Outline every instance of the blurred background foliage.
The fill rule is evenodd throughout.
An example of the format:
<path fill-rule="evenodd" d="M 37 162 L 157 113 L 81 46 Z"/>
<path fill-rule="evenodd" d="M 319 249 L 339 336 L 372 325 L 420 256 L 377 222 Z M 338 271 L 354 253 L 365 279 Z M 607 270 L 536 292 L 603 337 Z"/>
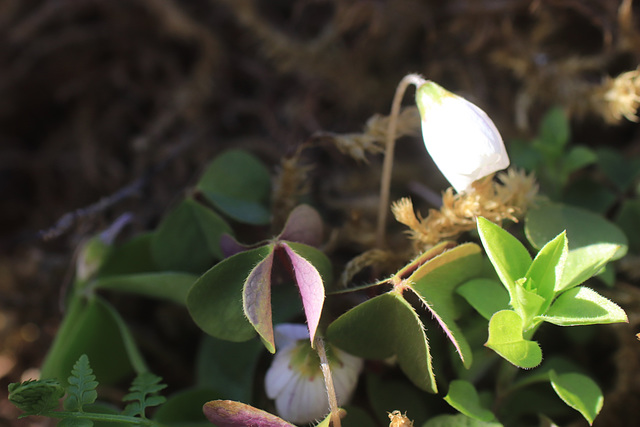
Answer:
<path fill-rule="evenodd" d="M 418 72 L 481 106 L 494 120 L 508 144 L 524 154 L 523 145 L 544 135 L 544 114 L 556 105 L 563 110 L 571 129 L 571 140 L 599 154 L 600 167 L 606 171 L 606 159 L 635 159 L 640 151 L 636 112 L 640 90 L 640 7 L 630 0 L 577 2 L 572 0 L 298 0 L 85 0 L 3 0 L 0 4 L 0 288 L 0 391 L 40 364 L 62 318 L 58 300 L 71 279 L 74 251 L 83 240 L 127 212 L 134 218 L 121 235 L 124 239 L 156 227 L 165 213 L 175 206 L 212 158 L 229 147 L 247 149 L 264 161 L 272 175 L 287 168 L 286 159 L 294 158 L 305 143 L 315 147 L 293 166 L 305 188 L 287 189 L 284 181 L 274 191 L 304 191 L 310 200 L 325 207 L 324 220 L 343 233 L 373 229 L 381 157 L 368 155 L 359 161 L 341 155 L 335 144 L 325 143 L 338 133 L 359 132 L 372 114 L 387 114 L 396 84 L 407 72 Z M 117 295 L 109 297 L 127 319 L 153 369 L 175 389 L 190 383 L 199 333 L 184 309 L 165 303 Z M 640 350 L 628 326 L 614 326 L 603 337 L 602 348 L 582 357 L 616 370 L 597 380 L 608 388 L 600 425 L 626 425 L 626 419 L 637 419 Z M 400 197 L 417 178 L 439 191 L 445 183 L 417 143 L 399 143 L 394 189 Z M 631 275 L 609 296 L 625 306 L 633 329 L 639 324 L 640 295 Z M 631 227 L 637 222 L 637 201 L 619 213 L 621 198 L 637 194 L 637 189 L 618 184 L 616 198 L 606 200 L 606 213 Z M 573 186 L 572 170 L 541 171 L 559 190 Z M 238 231 L 248 241 L 269 233 L 257 226 L 247 226 Z M 0 418 L 14 421 L 16 412 L 0 398 Z M 521 166 L 540 172 L 541 165 L 523 155 Z M 354 247 L 337 254 L 348 258 L 363 248 Z M 369 235 L 361 233 L 364 248 Z"/>

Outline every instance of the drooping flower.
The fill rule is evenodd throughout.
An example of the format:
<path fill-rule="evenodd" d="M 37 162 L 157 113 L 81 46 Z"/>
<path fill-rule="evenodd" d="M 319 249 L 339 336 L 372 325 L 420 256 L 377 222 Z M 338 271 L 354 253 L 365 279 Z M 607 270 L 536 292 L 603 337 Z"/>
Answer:
<path fill-rule="evenodd" d="M 459 194 L 468 190 L 473 182 L 477 180 L 509 166 L 509 159 L 502 139 L 495 125 L 483 110 L 465 99 L 450 92 L 433 82 L 425 81 L 416 90 L 416 100 L 421 116 L 423 139 L 427 150 L 442 173 Z"/>
<path fill-rule="evenodd" d="M 303 324 L 280 324 L 275 327 L 275 339 L 277 351 L 265 378 L 265 389 L 268 397 L 275 400 L 276 409 L 279 416 L 288 421 L 295 423 L 304 423 L 323 418 L 329 411 L 329 404 L 319 358 L 315 350 L 310 347 L 308 328 Z M 356 386 L 358 377 L 363 365 L 363 360 L 327 344 L 326 349 L 339 406 L 348 401 Z"/>

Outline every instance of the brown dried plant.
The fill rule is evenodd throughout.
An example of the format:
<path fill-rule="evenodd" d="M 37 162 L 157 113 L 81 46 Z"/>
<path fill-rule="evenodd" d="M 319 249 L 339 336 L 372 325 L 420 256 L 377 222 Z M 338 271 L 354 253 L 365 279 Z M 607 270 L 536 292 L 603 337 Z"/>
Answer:
<path fill-rule="evenodd" d="M 465 193 L 455 194 L 452 188 L 448 188 L 443 194 L 443 205 L 439 210 L 431 209 L 427 217 L 423 218 L 415 214 L 412 201 L 408 198 L 401 199 L 392 205 L 392 211 L 397 221 L 409 227 L 409 235 L 414 244 L 414 249 L 419 252 L 424 250 L 444 240 L 457 238 L 461 233 L 471 230 L 475 227 L 477 217 L 482 216 L 495 223 L 500 224 L 505 220 L 518 221 L 524 214 L 532 203 L 538 191 L 538 187 L 532 174 L 528 175 L 524 172 L 510 169 L 505 172 L 498 173 L 496 181 L 489 177 L 476 181 L 473 185 L 473 190 Z"/>
<path fill-rule="evenodd" d="M 344 154 L 348 155 L 358 161 L 368 162 L 366 154 L 377 154 L 385 152 L 385 141 L 390 118 L 385 115 L 377 114 L 369 118 L 362 133 L 335 134 L 325 133 L 321 135 L 328 137 L 335 146 Z M 402 109 L 397 119 L 397 128 L 396 133 L 397 137 L 419 135 L 420 131 L 420 119 L 418 109 L 414 106 L 410 106 Z"/>

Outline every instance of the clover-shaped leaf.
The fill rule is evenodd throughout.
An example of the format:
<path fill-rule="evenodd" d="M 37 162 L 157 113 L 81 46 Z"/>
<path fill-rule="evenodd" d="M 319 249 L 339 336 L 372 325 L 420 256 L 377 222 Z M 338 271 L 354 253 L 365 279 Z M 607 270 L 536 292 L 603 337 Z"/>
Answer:
<path fill-rule="evenodd" d="M 479 396 L 474 386 L 470 382 L 463 380 L 455 380 L 450 383 L 448 392 L 444 399 L 449 404 L 463 414 L 478 420 L 487 422 L 495 419 L 495 415 L 481 404 Z"/>
<path fill-rule="evenodd" d="M 603 406 L 603 396 L 602 392 L 596 383 L 588 377 L 582 374 L 576 373 L 568 373 L 558 374 L 552 370 L 549 373 L 549 379 L 554 390 L 558 395 L 566 404 L 580 412 L 589 423 L 591 425 Z"/>
<path fill-rule="evenodd" d="M 421 322 L 414 310 L 402 296 L 394 292 L 390 292 L 375 297 L 353 308 L 331 323 L 327 330 L 327 338 L 338 347 L 350 353 L 364 358 L 382 360 L 396 355 L 401 369 L 414 384 L 424 390 L 436 393 L 437 388 L 433 371 L 428 341 Z"/>

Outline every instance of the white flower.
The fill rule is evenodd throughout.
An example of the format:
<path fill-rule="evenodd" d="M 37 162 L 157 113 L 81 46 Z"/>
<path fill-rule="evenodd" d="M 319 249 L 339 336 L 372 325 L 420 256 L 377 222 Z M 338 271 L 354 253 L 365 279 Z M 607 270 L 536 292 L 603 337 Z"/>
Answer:
<path fill-rule="evenodd" d="M 275 327 L 275 338 L 277 350 L 271 366 L 266 373 L 265 382 L 266 393 L 268 397 L 275 400 L 276 409 L 280 417 L 292 423 L 304 423 L 323 418 L 330 410 L 322 372 L 318 355 L 310 346 L 308 329 L 305 325 L 291 324 L 280 324 Z M 356 386 L 358 377 L 363 365 L 362 359 L 348 354 L 326 343 L 326 349 L 339 406 L 348 401 Z"/>
<path fill-rule="evenodd" d="M 450 92 L 433 82 L 427 81 L 416 89 L 416 102 L 421 114 L 423 138 L 427 150 L 440 170 L 458 193 L 463 192 L 468 189 L 472 182 L 509 166 L 509 159 L 502 139 L 495 125 L 485 112 L 472 103 Z"/>

